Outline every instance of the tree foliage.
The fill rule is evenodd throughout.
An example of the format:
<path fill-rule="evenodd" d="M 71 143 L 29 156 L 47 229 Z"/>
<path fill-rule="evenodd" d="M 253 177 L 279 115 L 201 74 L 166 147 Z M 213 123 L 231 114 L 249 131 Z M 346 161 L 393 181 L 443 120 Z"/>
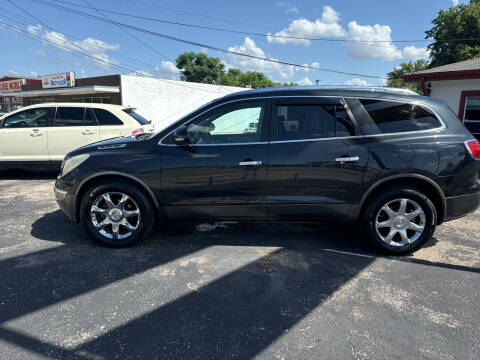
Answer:
<path fill-rule="evenodd" d="M 297 84 L 291 83 L 283 83 L 274 82 L 267 77 L 263 73 L 256 71 L 248 71 L 244 73 L 237 69 L 231 68 L 227 73 L 220 78 L 220 84 L 223 85 L 241 87 L 245 87 L 249 86 L 254 89 L 259 88 L 273 87 L 280 86 L 291 86 Z"/>
<path fill-rule="evenodd" d="M 292 83 L 278 83 L 271 80 L 263 73 L 256 71 L 248 71 L 244 73 L 238 69 L 231 68 L 225 73 L 225 68 L 218 58 L 214 57 L 210 57 L 203 53 L 185 52 L 177 56 L 176 63 L 177 68 L 181 70 L 180 75 L 180 79 L 184 81 L 240 87 L 262 88 L 280 86 L 292 86 L 298 84 Z"/>
<path fill-rule="evenodd" d="M 385 86 L 391 87 L 402 88 L 406 88 L 417 92 L 422 94 L 421 88 L 417 85 L 409 83 L 405 83 L 401 76 L 406 75 L 404 74 L 425 70 L 429 68 L 429 62 L 425 60 L 418 60 L 414 62 L 407 62 L 402 63 L 397 67 L 387 74 L 387 82 Z"/>
<path fill-rule="evenodd" d="M 211 84 L 218 84 L 221 76 L 225 74 L 224 65 L 221 63 L 219 58 L 214 57 L 210 57 L 203 53 L 185 52 L 177 56 L 176 63 L 177 68 L 181 70 L 180 75 L 180 79 L 184 81 Z"/>
<path fill-rule="evenodd" d="M 437 17 L 432 20 L 433 27 L 426 32 L 426 38 L 436 40 L 428 46 L 431 52 L 431 62 L 430 67 L 435 67 L 474 58 L 480 56 L 480 0 L 471 0 L 469 4 L 461 4 L 451 7 L 447 10 L 440 10 Z M 475 40 L 447 41 L 452 39 L 477 39 Z"/>

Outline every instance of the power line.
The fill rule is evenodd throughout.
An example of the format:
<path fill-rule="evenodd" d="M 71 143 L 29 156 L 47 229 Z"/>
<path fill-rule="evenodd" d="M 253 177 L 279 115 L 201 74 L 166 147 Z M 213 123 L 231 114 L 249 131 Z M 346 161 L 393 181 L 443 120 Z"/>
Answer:
<path fill-rule="evenodd" d="M 117 26 L 128 35 L 138 42 L 142 44 L 159 55 L 168 60 L 172 62 L 174 61 L 170 59 L 170 58 L 159 51 L 155 48 L 151 46 L 147 43 L 136 36 L 123 27 Z M 95 10 L 98 13 L 105 18 L 109 20 L 112 20 L 99 9 L 94 7 L 88 2 L 85 0 L 83 0 L 90 8 Z"/>
<path fill-rule="evenodd" d="M 42 0 L 32 0 L 32 1 L 68 12 L 100 21 L 113 24 L 137 31 L 145 33 L 150 35 L 167 39 L 174 41 L 218 51 L 224 53 L 236 55 L 278 64 L 313 70 L 328 72 L 346 75 L 361 77 L 381 79 L 386 79 L 383 77 L 356 73 L 312 66 L 292 63 L 292 62 L 283 61 L 261 57 L 236 51 L 227 50 L 217 47 L 197 42 L 168 35 L 156 32 L 146 29 L 111 20 L 106 19 L 93 15 L 47 2 Z"/>
<path fill-rule="evenodd" d="M 78 41 L 82 41 L 82 40 L 74 36 L 64 32 L 60 33 L 55 29 L 51 27 L 27 11 L 16 4 L 9 0 L 10 3 L 25 13 L 48 29 L 56 33 L 68 36 Z M 123 58 L 128 59 L 130 63 L 134 63 L 146 65 L 150 67 L 156 71 L 166 73 L 173 74 L 177 74 L 177 73 L 167 70 L 159 68 L 155 65 L 150 64 L 119 53 L 115 52 L 116 56 Z M 87 49 L 82 47 L 78 44 L 66 39 L 66 41 L 72 45 L 85 51 L 90 51 L 92 48 L 98 51 L 105 51 L 105 49 L 101 47 L 94 43 L 89 44 Z M 5 11 L 26 21 L 29 21 L 29 19 L 25 17 L 8 10 L 1 8 Z M 5 15 L 3 15 L 14 21 L 19 21 Z M 20 23 L 25 26 L 29 25 L 21 22 Z"/>
<path fill-rule="evenodd" d="M 168 24 L 200 29 L 247 35 L 273 38 L 277 38 L 289 40 L 319 41 L 330 42 L 341 42 L 365 44 L 378 43 L 419 43 L 430 42 L 463 41 L 479 41 L 480 39 L 476 38 L 452 39 L 445 39 L 434 41 L 426 39 L 402 40 L 359 40 L 340 38 L 342 39 L 326 38 L 319 38 L 299 36 L 280 35 L 267 33 L 261 33 L 244 31 L 222 28 L 192 24 L 173 21 L 121 12 L 109 9 L 96 8 L 97 11 L 100 10 L 127 17 Z M 68 1 L 60 0 L 53 0 L 53 1 L 83 8 L 88 8 L 86 6 Z M 157 7 L 163 8 L 161 5 Z M 134 0 L 127 0 L 135 2 Z"/>
<path fill-rule="evenodd" d="M 63 50 L 74 55 L 89 58 L 98 63 L 102 63 L 108 66 L 116 69 L 122 73 L 126 75 L 133 73 L 136 73 L 136 70 L 123 66 L 99 59 L 84 53 L 80 51 L 70 49 L 68 50 Z M 166 82 L 173 85 L 178 86 L 209 93 L 216 93 L 225 95 L 231 92 L 218 91 L 211 89 L 207 90 L 200 87 L 193 87 L 178 81 L 173 82 L 173 81 L 168 80 L 154 77 L 153 75 L 147 74 L 138 73 L 138 76 L 156 79 L 160 81 Z M 0 25 L 8 28 L 16 33 L 19 33 L 34 40 L 44 43 L 47 43 L 54 47 L 58 49 L 58 44 L 44 38 L 41 38 L 10 24 L 5 22 L 0 19 Z M 4 16 L 1 13 L 0 16 Z"/>
<path fill-rule="evenodd" d="M 273 30 L 273 29 L 256 24 L 250 24 L 243 22 L 236 21 L 231 19 L 227 19 L 204 14 L 200 14 L 184 10 L 177 9 L 168 7 L 162 5 L 147 3 L 142 1 L 134 0 L 126 0 L 126 1 L 143 5 L 153 7 L 159 8 L 165 10 L 191 15 L 198 17 L 210 19 L 228 23 L 236 24 L 245 26 L 252 27 L 260 28 L 268 30 Z"/>

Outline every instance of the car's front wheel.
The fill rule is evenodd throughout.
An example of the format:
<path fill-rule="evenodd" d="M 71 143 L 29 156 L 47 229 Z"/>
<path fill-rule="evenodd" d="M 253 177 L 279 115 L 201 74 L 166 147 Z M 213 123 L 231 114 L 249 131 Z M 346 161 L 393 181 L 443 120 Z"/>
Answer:
<path fill-rule="evenodd" d="M 376 193 L 374 197 L 370 200 L 362 214 L 361 225 L 364 236 L 374 245 L 379 249 L 392 254 L 405 254 L 416 250 L 432 237 L 436 227 L 436 210 L 434 205 L 429 198 L 416 189 L 408 187 L 390 188 L 383 192 Z"/>
<path fill-rule="evenodd" d="M 148 237 L 153 227 L 154 221 L 154 212 L 150 202 L 143 192 L 136 187 L 128 183 L 119 181 L 113 182 L 103 182 L 96 185 L 87 190 L 83 197 L 80 210 L 82 223 L 86 230 L 93 238 L 101 243 L 106 245 L 119 247 L 131 245 L 140 240 Z"/>

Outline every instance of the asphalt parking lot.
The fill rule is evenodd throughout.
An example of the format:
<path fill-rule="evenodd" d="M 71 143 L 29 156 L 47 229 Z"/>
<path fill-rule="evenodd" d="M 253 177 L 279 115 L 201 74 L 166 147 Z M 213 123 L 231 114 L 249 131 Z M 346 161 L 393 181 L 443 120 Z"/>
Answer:
<path fill-rule="evenodd" d="M 0 173 L 0 359 L 51 358 L 74 359 L 210 359 L 214 358 L 309 359 L 480 359 L 480 212 L 439 227 L 433 240 L 413 255 L 405 257 L 386 257 L 375 254 L 361 241 L 355 229 L 334 224 L 312 225 L 284 224 L 202 224 L 194 233 L 166 234 L 159 229 L 149 240 L 133 248 L 113 249 L 96 246 L 83 232 L 80 226 L 70 223 L 57 207 L 52 192 L 55 173 L 10 171 Z"/>

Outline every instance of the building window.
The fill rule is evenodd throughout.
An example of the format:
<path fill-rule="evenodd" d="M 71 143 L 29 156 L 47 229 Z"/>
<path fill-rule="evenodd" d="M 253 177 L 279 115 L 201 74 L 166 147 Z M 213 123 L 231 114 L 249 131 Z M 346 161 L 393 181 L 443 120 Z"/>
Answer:
<path fill-rule="evenodd" d="M 110 104 L 111 102 L 111 97 L 74 97 L 76 98 L 72 98 L 72 102 L 85 103 L 99 103 Z"/>
<path fill-rule="evenodd" d="M 460 103 L 459 118 L 463 121 L 466 128 L 478 139 L 480 139 L 480 90 L 475 91 L 462 91 Z"/>
<path fill-rule="evenodd" d="M 52 103 L 56 101 L 52 98 L 29 98 L 31 99 L 27 98 L 24 100 L 26 106 L 31 105 L 33 105 L 45 103 Z"/>
<path fill-rule="evenodd" d="M 465 103 L 464 119 L 464 123 L 467 129 L 474 135 L 478 138 L 480 137 L 480 97 L 467 97 Z"/>

